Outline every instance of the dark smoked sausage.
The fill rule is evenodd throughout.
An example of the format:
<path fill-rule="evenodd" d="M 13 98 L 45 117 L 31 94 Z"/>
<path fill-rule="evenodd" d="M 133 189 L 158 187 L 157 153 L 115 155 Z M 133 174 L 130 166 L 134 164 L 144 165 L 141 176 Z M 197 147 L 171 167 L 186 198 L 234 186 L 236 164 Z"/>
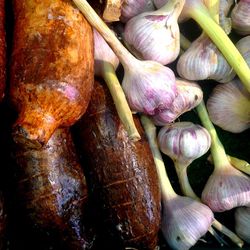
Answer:
<path fill-rule="evenodd" d="M 79 134 L 79 146 L 81 151 L 87 159 L 87 170 L 91 190 L 98 204 L 101 208 L 100 212 L 103 215 L 107 228 L 114 237 L 119 238 L 122 243 L 123 247 L 134 247 L 138 249 L 154 249 L 157 245 L 157 234 L 159 229 L 160 213 L 160 193 L 157 175 L 152 155 L 141 126 L 138 119 L 134 118 L 140 135 L 142 135 L 142 141 L 132 143 L 129 139 L 127 133 L 119 119 L 110 95 L 106 86 L 98 82 L 95 82 L 91 100 L 87 111 L 78 124 Z"/>
<path fill-rule="evenodd" d="M 5 83 L 6 77 L 6 49 L 5 24 L 5 0 L 0 0 L 0 102 L 4 96 Z"/>
<path fill-rule="evenodd" d="M 15 21 L 11 69 L 11 85 L 10 90 L 11 100 L 18 112 L 19 116 L 15 124 L 13 133 L 15 141 L 25 140 L 34 147 L 38 148 L 45 144 L 53 133 L 56 128 L 60 126 L 69 126 L 76 122 L 85 111 L 89 102 L 94 81 L 93 37 L 91 27 L 76 7 L 71 0 L 45 0 L 41 1 L 33 0 L 14 0 L 14 9 Z"/>
<path fill-rule="evenodd" d="M 91 230 L 85 227 L 84 220 L 84 211 L 86 210 L 87 194 L 87 189 L 84 175 L 76 156 L 74 147 L 69 129 L 65 128 L 63 129 L 57 129 L 52 136 L 47 144 L 41 149 L 30 148 L 25 145 L 20 144 L 16 145 L 15 154 L 16 159 L 19 170 L 19 183 L 18 187 L 20 200 L 31 222 L 41 231 L 49 232 L 52 231 L 58 233 L 62 241 L 67 243 L 69 249 L 76 250 L 89 249 L 93 242 Z"/>

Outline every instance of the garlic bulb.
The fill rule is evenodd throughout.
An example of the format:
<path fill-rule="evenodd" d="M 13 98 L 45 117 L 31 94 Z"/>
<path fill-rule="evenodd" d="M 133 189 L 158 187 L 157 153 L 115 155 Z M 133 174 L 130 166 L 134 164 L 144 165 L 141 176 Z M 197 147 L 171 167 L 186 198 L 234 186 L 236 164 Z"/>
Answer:
<path fill-rule="evenodd" d="M 163 233 L 164 238 L 165 238 L 172 249 L 181 250 L 189 249 L 191 247 L 196 243 L 199 238 L 206 234 L 211 225 L 213 221 L 213 213 L 207 206 L 188 197 L 177 196 L 172 199 L 162 199 L 163 206 L 162 211 L 162 224 L 161 228 Z"/>
<path fill-rule="evenodd" d="M 106 42 L 96 29 L 93 29 L 94 39 L 94 48 L 95 68 L 95 75 L 101 77 L 103 77 L 104 72 L 103 71 L 103 63 L 106 62 L 110 63 L 113 67 L 115 71 L 116 70 L 119 64 L 119 60 L 113 51 Z"/>
<path fill-rule="evenodd" d="M 213 159 L 214 165 L 214 170 L 212 174 L 209 178 L 202 193 L 202 201 L 210 207 L 213 211 L 217 212 L 221 212 L 232 209 L 232 208 L 245 205 L 250 204 L 250 179 L 249 177 L 233 167 L 230 163 L 228 159 L 224 148 L 222 144 L 219 139 L 215 129 L 210 119 L 205 106 L 203 100 L 197 107 L 196 109 L 203 125 L 209 133 L 211 138 L 211 148 L 210 148 Z"/>
<path fill-rule="evenodd" d="M 199 85 L 195 83 L 180 79 L 176 79 L 177 93 L 177 95 L 173 102 L 169 108 L 159 113 L 154 116 L 153 117 L 154 124 L 161 126 L 163 126 L 168 123 L 172 122 L 178 118 L 179 116 L 195 107 L 200 103 L 203 98 L 203 93 Z"/>
<path fill-rule="evenodd" d="M 212 122 L 220 127 L 225 130 L 234 133 L 239 133 L 249 128 L 250 126 L 250 95 L 244 88 L 239 80 L 236 79 L 226 84 L 221 84 L 216 86 L 213 91 L 208 100 L 207 104 L 207 108 Z"/>
<path fill-rule="evenodd" d="M 242 35 L 249 35 L 250 33 L 250 15 L 249 17 L 250 9 L 250 1 L 248 0 L 240 0 L 236 5 L 232 11 L 231 16 L 233 29 L 238 33 Z"/>
<path fill-rule="evenodd" d="M 248 243 L 250 244 L 250 207 L 239 207 L 241 208 L 237 208 L 235 212 L 235 229 L 238 235 L 244 240 Z"/>
<path fill-rule="evenodd" d="M 124 39 L 126 43 L 140 58 L 147 60 L 153 60 L 160 63 L 164 65 L 170 63 L 176 59 L 178 55 L 180 50 L 180 46 L 179 27 L 177 21 L 177 19 L 182 9 L 184 4 L 184 0 L 169 0 L 167 4 L 160 9 L 156 11 L 146 12 L 134 17 L 128 21 L 125 27 L 124 34 Z"/>
<path fill-rule="evenodd" d="M 172 187 L 166 172 L 165 166 L 159 150 L 156 138 L 156 128 L 149 118 L 142 116 L 141 121 L 147 136 L 149 143 L 152 152 L 158 175 L 161 188 L 162 198 L 162 222 L 161 228 L 164 237 L 172 248 L 178 250 L 186 250 L 193 246 L 198 240 L 202 236 L 208 231 L 214 219 L 212 211 L 205 205 L 190 198 L 180 196 L 176 194 Z"/>
<path fill-rule="evenodd" d="M 148 11 L 154 10 L 154 5 L 152 1 L 153 0 L 124 0 L 122 5 L 121 14 L 120 20 L 123 22 L 126 22 L 133 17 L 142 13 Z"/>
<path fill-rule="evenodd" d="M 180 56 L 177 65 L 177 70 L 179 75 L 184 78 L 190 80 L 200 80 L 211 79 L 215 80 L 219 82 L 227 82 L 234 78 L 235 74 L 231 67 L 223 56 L 217 48 L 206 35 L 202 34 L 199 38 L 194 41 L 186 52 Z"/>
<path fill-rule="evenodd" d="M 157 9 L 159 9 L 165 5 L 168 1 L 169 0 L 155 0 L 153 1 L 155 6 L 156 6 Z"/>
<path fill-rule="evenodd" d="M 190 122 L 176 122 L 178 123 L 169 124 L 161 128 L 158 135 L 158 141 L 160 149 L 164 154 L 168 155 L 171 159 L 175 161 L 188 163 L 193 160 L 198 158 L 207 152 L 210 147 L 211 141 L 209 134 L 206 129 L 200 126 L 201 125 L 194 124 Z"/>
<path fill-rule="evenodd" d="M 236 44 L 236 46 L 239 51 L 240 52 L 250 68 L 250 45 L 249 47 L 250 43 L 250 36 L 246 36 L 239 40 Z"/>
<path fill-rule="evenodd" d="M 219 21 L 220 25 L 224 30 L 227 33 L 225 34 L 229 34 L 231 31 L 232 25 L 232 21 L 230 17 L 227 17 L 230 10 L 230 9 L 234 3 L 234 0 L 220 0 L 219 5 Z"/>

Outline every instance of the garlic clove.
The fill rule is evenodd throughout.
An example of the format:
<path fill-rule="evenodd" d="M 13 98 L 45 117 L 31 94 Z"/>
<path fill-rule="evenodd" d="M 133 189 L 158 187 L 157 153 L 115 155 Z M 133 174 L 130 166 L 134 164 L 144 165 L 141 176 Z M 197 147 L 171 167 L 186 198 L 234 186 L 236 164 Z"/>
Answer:
<path fill-rule="evenodd" d="M 206 129 L 199 125 L 188 122 L 176 122 L 178 123 L 169 124 L 161 128 L 158 135 L 158 141 L 160 149 L 163 153 L 169 156 L 172 160 L 184 163 L 188 163 L 198 158 L 207 152 L 210 147 L 211 143 L 211 139 L 209 134 Z"/>
<path fill-rule="evenodd" d="M 179 116 L 195 107 L 200 103 L 203 98 L 203 93 L 199 85 L 193 82 L 188 82 L 190 81 L 180 79 L 176 79 L 177 93 L 177 95 L 172 104 L 169 108 L 153 116 L 153 120 L 155 125 L 163 126 L 168 123 L 172 122 L 178 118 Z"/>
<path fill-rule="evenodd" d="M 153 0 L 154 4 L 155 5 L 157 9 L 159 9 L 165 5 L 169 0 Z"/>
<path fill-rule="evenodd" d="M 213 79 L 220 82 L 227 82 L 234 78 L 235 74 L 234 72 L 217 48 L 206 35 L 202 34 L 200 37 L 193 42 L 188 50 L 181 55 L 178 61 L 177 66 L 177 70 L 179 75 L 184 78 L 190 80 L 198 80 Z"/>
<path fill-rule="evenodd" d="M 229 34 L 231 32 L 232 26 L 232 21 L 230 17 L 227 17 L 229 12 L 231 8 L 234 3 L 234 0 L 220 0 L 219 7 L 219 22 L 221 27 L 222 27 L 226 34 Z"/>
<path fill-rule="evenodd" d="M 250 1 L 248 0 L 240 0 L 236 5 L 232 11 L 231 16 L 233 29 L 238 33 L 242 35 L 249 35 L 250 33 L 250 14 L 249 16 L 250 10 Z"/>
<path fill-rule="evenodd" d="M 109 62 L 114 68 L 114 70 L 116 70 L 119 64 L 119 60 L 113 51 L 106 42 L 103 38 L 98 32 L 97 30 L 93 29 L 94 39 L 94 50 L 95 66 L 94 64 L 95 74 L 96 76 L 103 77 L 103 62 Z"/>
<path fill-rule="evenodd" d="M 246 175 L 236 169 L 228 163 L 229 164 L 221 168 L 216 168 L 212 174 L 209 178 L 202 193 L 201 200 L 210 207 L 212 211 L 217 212 L 221 212 L 229 210 L 236 207 L 243 206 L 250 204 L 250 178 Z"/>
<path fill-rule="evenodd" d="M 235 79 L 229 83 L 217 85 L 214 89 L 208 100 L 207 104 L 207 108 L 209 113 L 210 118 L 212 122 L 220 127 L 225 130 L 234 133 L 239 133 L 249 128 L 250 126 L 250 95 L 244 88 L 240 81 Z"/>
<path fill-rule="evenodd" d="M 213 214 L 211 210 L 205 205 L 192 199 L 187 197 L 178 196 L 170 200 L 163 200 L 163 206 L 162 210 L 163 212 L 161 229 L 164 237 L 172 249 L 180 250 L 185 250 L 191 248 L 202 236 L 206 234 L 211 225 L 213 221 Z"/>
<path fill-rule="evenodd" d="M 135 67 L 128 67 L 125 69 L 124 78 L 122 84 L 123 89 L 126 96 L 131 109 L 136 112 L 142 112 L 146 114 L 153 115 L 167 108 L 171 105 L 174 100 L 176 96 L 176 83 L 175 76 L 171 69 L 160 64 L 152 61 L 138 61 L 136 65 L 132 65 Z"/>
<path fill-rule="evenodd" d="M 180 13 L 184 4 L 184 1 L 180 0 L 175 4 L 171 2 L 169 4 L 170 6 L 167 11 L 161 10 L 163 11 L 147 12 L 143 13 L 133 18 L 128 21 L 125 27 L 124 34 L 124 39 L 129 48 L 130 48 L 135 52 L 133 53 L 146 60 L 153 60 L 160 63 L 164 65 L 168 64 L 172 62 L 176 59 L 179 54 L 180 50 L 180 42 L 179 27 L 177 21 L 178 16 Z"/>
<path fill-rule="evenodd" d="M 124 0 L 122 5 L 121 14 L 120 20 L 123 22 L 127 22 L 127 21 L 135 16 L 147 11 L 151 11 L 155 9 L 152 0 Z"/>
<path fill-rule="evenodd" d="M 250 36 L 247 36 L 239 40 L 236 44 L 236 46 L 239 51 L 242 55 L 243 57 L 246 61 L 249 67 L 250 67 L 250 45 L 249 47 L 250 43 Z"/>
<path fill-rule="evenodd" d="M 250 207 L 240 207 L 236 209 L 235 214 L 235 230 L 238 235 L 244 240 L 248 243 L 250 243 Z"/>

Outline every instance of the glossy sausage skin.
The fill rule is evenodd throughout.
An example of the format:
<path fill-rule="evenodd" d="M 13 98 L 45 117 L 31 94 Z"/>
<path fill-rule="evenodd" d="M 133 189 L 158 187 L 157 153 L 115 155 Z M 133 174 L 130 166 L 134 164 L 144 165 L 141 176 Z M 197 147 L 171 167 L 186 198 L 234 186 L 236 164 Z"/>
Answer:
<path fill-rule="evenodd" d="M 93 36 L 91 27 L 77 8 L 73 4 L 73 0 L 14 0 L 14 7 L 15 21 L 11 69 L 11 89 L 10 87 L 11 100 L 20 115 L 14 126 L 14 141 L 25 140 L 36 148 L 40 147 L 46 143 L 56 128 L 60 126 L 69 126 L 76 122 L 85 111 L 89 102 L 94 81 L 94 75 L 93 70 L 94 64 L 93 57 Z"/>
<path fill-rule="evenodd" d="M 142 137 L 141 141 L 133 143 L 128 139 L 128 135 L 119 119 L 110 94 L 106 86 L 96 81 L 94 87 L 91 100 L 87 111 L 79 123 L 80 149 L 86 158 L 88 167 L 87 169 L 90 186 L 94 196 L 100 208 L 107 226 L 107 230 L 122 242 L 123 247 L 134 247 L 138 249 L 154 249 L 157 245 L 157 234 L 159 229 L 160 213 L 160 192 L 156 170 L 149 146 L 146 139 L 138 118 L 134 119 L 139 132 Z"/>
<path fill-rule="evenodd" d="M 0 0 L 0 102 L 4 96 L 5 83 L 6 77 L 6 46 L 5 27 L 5 0 Z"/>
<path fill-rule="evenodd" d="M 90 248 L 93 242 L 92 233 L 84 226 L 84 212 L 86 208 L 87 196 L 87 189 L 84 175 L 76 156 L 74 147 L 69 129 L 66 128 L 62 129 L 57 129 L 52 136 L 47 144 L 41 149 L 33 149 L 21 144 L 16 145 L 15 155 L 19 171 L 19 182 L 18 189 L 20 193 L 20 199 L 25 210 L 31 221 L 39 230 L 49 232 L 52 230 L 60 235 L 61 239 L 68 244 L 68 249 L 77 250 Z"/>
<path fill-rule="evenodd" d="M 6 220 L 6 214 L 4 205 L 4 201 L 2 192 L 0 192 L 0 250 L 4 249 L 4 240 L 5 236 Z"/>

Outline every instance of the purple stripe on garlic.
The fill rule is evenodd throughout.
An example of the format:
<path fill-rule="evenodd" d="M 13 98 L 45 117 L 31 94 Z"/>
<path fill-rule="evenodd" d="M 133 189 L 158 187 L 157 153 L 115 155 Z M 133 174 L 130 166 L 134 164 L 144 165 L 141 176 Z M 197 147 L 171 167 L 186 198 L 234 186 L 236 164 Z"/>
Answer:
<path fill-rule="evenodd" d="M 203 93 L 199 85 L 193 82 L 181 79 L 176 79 L 177 93 L 177 95 L 172 104 L 168 109 L 166 109 L 152 117 L 155 125 L 163 126 L 168 123 L 170 123 L 177 119 L 179 116 L 195 107 L 200 103 L 203 98 Z"/>
<path fill-rule="evenodd" d="M 212 122 L 220 127 L 225 130 L 234 133 L 239 133 L 249 128 L 250 128 L 250 95 L 245 89 L 239 80 L 235 79 L 229 83 L 217 85 L 214 89 L 208 100 L 207 104 L 207 108 Z"/>
<path fill-rule="evenodd" d="M 158 136 L 158 141 L 160 149 L 163 153 L 169 156 L 173 161 L 177 161 L 189 165 L 193 160 L 198 158 L 207 152 L 210 147 L 211 141 L 209 134 L 206 129 L 200 126 L 201 125 L 194 124 L 190 122 L 176 122 L 178 123 L 169 124 L 164 127 L 160 129 Z"/>
<path fill-rule="evenodd" d="M 178 55 L 180 50 L 180 46 L 179 27 L 177 21 L 179 15 L 182 9 L 184 4 L 184 0 L 170 0 L 165 6 L 158 10 L 150 12 L 146 12 L 134 17 L 128 21 L 125 27 L 124 34 L 124 39 L 126 43 L 133 52 L 141 58 L 148 60 L 153 60 L 158 62 L 164 65 L 168 64 L 172 62 L 176 59 Z"/>
<path fill-rule="evenodd" d="M 235 214 L 235 230 L 240 237 L 248 243 L 250 244 L 250 207 L 240 207 L 236 209 Z"/>

